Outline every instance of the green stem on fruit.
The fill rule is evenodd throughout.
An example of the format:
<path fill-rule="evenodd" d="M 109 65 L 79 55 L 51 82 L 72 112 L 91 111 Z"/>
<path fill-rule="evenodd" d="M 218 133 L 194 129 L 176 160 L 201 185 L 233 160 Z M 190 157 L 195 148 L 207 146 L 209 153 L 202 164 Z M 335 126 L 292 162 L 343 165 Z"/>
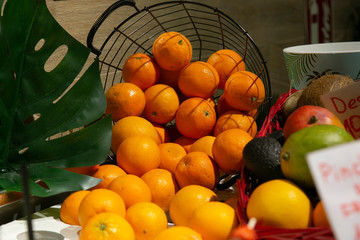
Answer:
<path fill-rule="evenodd" d="M 286 152 L 282 155 L 282 159 L 286 161 L 288 161 L 290 157 L 290 154 L 287 152 Z"/>
<path fill-rule="evenodd" d="M 100 230 L 102 231 L 106 229 L 106 226 L 103 222 L 100 226 Z"/>

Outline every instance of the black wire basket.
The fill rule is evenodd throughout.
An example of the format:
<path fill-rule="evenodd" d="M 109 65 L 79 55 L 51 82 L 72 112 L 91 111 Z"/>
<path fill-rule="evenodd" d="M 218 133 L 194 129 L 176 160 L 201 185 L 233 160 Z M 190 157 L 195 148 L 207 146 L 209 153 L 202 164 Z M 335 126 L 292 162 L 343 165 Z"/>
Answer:
<path fill-rule="evenodd" d="M 88 34 L 87 45 L 97 57 L 100 63 L 100 69 L 104 90 L 106 91 L 112 86 L 123 81 L 122 76 L 122 68 L 127 58 L 134 54 L 139 52 L 148 54 L 152 56 L 152 46 L 155 39 L 162 33 L 173 31 L 183 34 L 191 43 L 193 50 L 192 61 L 207 61 L 208 57 L 219 49 L 231 49 L 238 53 L 243 59 L 246 66 L 246 70 L 250 71 L 257 75 L 263 81 L 265 88 L 265 100 L 258 110 L 257 125 L 261 126 L 270 109 L 271 99 L 271 86 L 267 67 L 264 59 L 259 49 L 247 31 L 230 17 L 218 9 L 202 3 L 186 1 L 168 1 L 155 4 L 144 8 L 140 10 L 136 5 L 135 1 L 131 0 L 120 0 L 111 5 L 96 21 Z M 236 179 L 232 177 L 232 180 L 227 182 L 224 186 L 232 185 Z M 113 27 L 106 34 L 103 30 L 105 25 L 109 30 L 109 25 Z M 99 46 L 95 47 L 94 42 L 102 42 Z"/>
<path fill-rule="evenodd" d="M 121 0 L 111 5 L 96 21 L 88 34 L 87 43 L 92 52 L 96 54 L 100 62 L 100 67 L 104 89 L 106 91 L 113 85 L 122 81 L 122 68 L 128 57 L 135 53 L 140 52 L 152 55 L 152 44 L 157 37 L 164 32 L 174 31 L 179 32 L 187 37 L 191 43 L 193 48 L 193 54 L 192 61 L 206 61 L 211 54 L 221 49 L 231 49 L 238 53 L 243 59 L 246 65 L 246 69 L 256 74 L 263 81 L 265 88 L 265 94 L 266 98 L 259 112 L 267 113 L 270 107 L 271 89 L 268 71 L 265 61 L 259 49 L 247 31 L 230 17 L 218 9 L 201 3 L 186 1 L 168 1 L 145 7 L 141 10 L 137 8 L 136 3 L 132 0 Z M 103 25 L 113 13 L 122 10 L 129 15 L 118 18 L 109 23 L 114 25 L 113 29 L 106 37 L 98 48 L 94 46 L 94 38 L 100 34 Z"/>

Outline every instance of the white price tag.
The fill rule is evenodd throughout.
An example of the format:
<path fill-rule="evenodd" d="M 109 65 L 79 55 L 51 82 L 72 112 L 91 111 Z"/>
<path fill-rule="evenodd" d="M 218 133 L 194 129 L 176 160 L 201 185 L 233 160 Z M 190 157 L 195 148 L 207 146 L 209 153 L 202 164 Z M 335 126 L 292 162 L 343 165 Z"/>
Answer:
<path fill-rule="evenodd" d="M 325 107 L 335 114 L 341 120 L 344 125 L 346 130 L 355 138 L 360 138 L 360 81 L 354 84 L 347 86 L 335 91 L 322 95 L 321 99 Z"/>
<path fill-rule="evenodd" d="M 331 147 L 312 152 L 307 155 L 307 161 L 318 193 L 320 198 L 323 202 L 332 230 L 337 240 L 360 240 L 360 139 L 352 142 Z"/>

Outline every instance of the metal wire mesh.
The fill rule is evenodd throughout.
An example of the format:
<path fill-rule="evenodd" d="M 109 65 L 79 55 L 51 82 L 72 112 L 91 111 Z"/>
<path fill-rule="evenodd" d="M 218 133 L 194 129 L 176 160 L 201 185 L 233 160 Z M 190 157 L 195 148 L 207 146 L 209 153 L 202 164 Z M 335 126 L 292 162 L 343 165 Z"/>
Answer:
<path fill-rule="evenodd" d="M 164 32 L 174 31 L 179 32 L 186 36 L 192 44 L 193 50 L 193 61 L 199 60 L 206 61 L 211 54 L 221 49 L 230 49 L 235 51 L 243 58 L 246 65 L 246 69 L 258 75 L 265 85 L 266 98 L 263 105 L 260 108 L 260 122 L 261 120 L 261 113 L 267 113 L 270 107 L 271 87 L 266 63 L 261 53 L 251 37 L 241 26 L 230 17 L 218 9 L 201 3 L 185 1 L 172 1 L 164 2 L 152 5 L 139 10 L 136 6 L 135 2 L 131 0 L 121 0 L 110 6 L 95 23 L 88 36 L 88 45 L 92 52 L 98 56 L 101 70 L 104 89 L 106 91 L 113 85 L 122 81 L 122 68 L 128 57 L 135 53 L 140 52 L 152 55 L 152 44 L 157 37 Z M 106 38 L 99 49 L 93 47 L 93 40 L 102 24 L 114 11 L 126 5 L 133 7 L 134 12 L 124 17 Z"/>

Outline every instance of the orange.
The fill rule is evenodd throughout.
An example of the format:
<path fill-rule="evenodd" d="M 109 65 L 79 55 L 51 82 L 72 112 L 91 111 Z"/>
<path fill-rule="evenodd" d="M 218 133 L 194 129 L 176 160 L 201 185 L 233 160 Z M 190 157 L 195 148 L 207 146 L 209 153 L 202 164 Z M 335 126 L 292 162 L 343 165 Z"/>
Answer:
<path fill-rule="evenodd" d="M 80 232 L 80 236 L 79 240 L 135 240 L 135 233 L 131 226 L 125 218 L 119 214 L 107 212 L 103 212 L 95 215 L 89 219 L 87 223 L 83 226 Z"/>
<path fill-rule="evenodd" d="M 60 219 L 65 223 L 72 225 L 80 225 L 79 218 L 79 207 L 81 202 L 84 198 L 91 191 L 84 190 L 80 190 L 82 191 L 77 191 L 73 193 L 66 197 L 64 201 L 62 202 L 60 210 Z"/>
<path fill-rule="evenodd" d="M 151 192 L 151 201 L 160 207 L 164 212 L 168 211 L 171 202 L 175 195 L 178 190 L 177 182 L 174 176 L 170 171 L 163 169 L 153 169 L 143 175 L 141 178 L 149 187 Z"/>
<path fill-rule="evenodd" d="M 264 85 L 262 81 L 258 76 L 251 72 L 247 71 L 240 71 L 231 75 L 226 82 L 224 89 L 224 96 L 228 104 L 235 109 L 246 112 L 256 109 L 264 102 L 265 96 L 265 89 Z"/>
<path fill-rule="evenodd" d="M 177 71 L 181 69 L 187 65 L 191 61 L 192 57 L 192 48 L 191 44 L 187 38 L 183 35 L 177 32 L 165 32 L 160 35 L 154 42 L 152 48 L 152 52 L 155 59 L 158 65 L 162 68 L 169 71 Z"/>
<path fill-rule="evenodd" d="M 0 195 L 0 206 L 13 202 L 22 198 L 23 195 L 22 192 L 10 191 L 6 192 L 5 192 L 1 194 Z"/>
<path fill-rule="evenodd" d="M 143 90 L 144 90 L 158 82 L 160 76 L 160 72 L 159 68 L 157 64 L 152 57 L 146 54 L 142 53 L 135 53 L 127 59 L 123 67 L 122 72 L 122 77 L 125 82 L 132 83 L 136 85 Z"/>
<path fill-rule="evenodd" d="M 125 139 L 120 145 L 116 154 L 117 164 L 122 168 L 128 173 L 140 176 L 152 169 L 159 167 L 160 163 L 160 150 L 157 143 L 151 138 L 144 136 L 133 136 Z"/>
<path fill-rule="evenodd" d="M 215 189 L 219 179 L 219 170 L 216 164 L 206 153 L 198 151 L 194 151 L 189 153 L 180 160 L 175 170 L 175 176 L 180 188 L 190 185 L 198 185 L 203 186 L 210 189 Z"/>
<path fill-rule="evenodd" d="M 123 169 L 116 165 L 112 164 L 106 164 L 98 167 L 98 168 L 92 175 L 92 177 L 102 179 L 102 182 L 92 188 L 93 189 L 103 188 L 107 188 L 111 181 L 118 177 L 118 176 L 125 175 L 126 173 Z"/>
<path fill-rule="evenodd" d="M 218 201 L 218 197 L 217 197 L 216 193 L 208 188 L 198 185 L 189 185 L 180 189 L 175 195 L 170 205 L 169 210 L 169 214 L 173 223 L 178 226 L 186 226 L 191 216 L 196 208 L 202 204 L 206 202 L 213 201 Z"/>
<path fill-rule="evenodd" d="M 228 240 L 231 234 L 237 223 L 235 211 L 232 207 L 227 204 L 223 202 L 215 201 L 207 202 L 197 207 L 190 218 L 187 226 L 191 228 L 200 234 L 204 240 Z"/>
<path fill-rule="evenodd" d="M 175 226 L 170 228 L 169 228 L 159 234 L 154 240 L 198 240 L 202 240 L 202 239 L 201 235 L 192 229 L 188 227 L 184 226 Z"/>
<path fill-rule="evenodd" d="M 154 127 L 157 132 L 160 139 L 160 143 L 163 143 L 170 142 L 170 134 L 167 128 L 165 128 L 165 126 L 159 124 L 153 123 L 152 123 Z"/>
<path fill-rule="evenodd" d="M 209 135 L 212 131 L 215 125 L 216 121 L 216 113 L 214 107 L 212 107 L 210 103 L 204 99 L 198 97 L 194 97 L 188 99 L 181 103 L 176 114 L 175 119 L 176 125 L 180 133 L 184 136 L 190 138 L 197 139 L 204 136 Z"/>
<path fill-rule="evenodd" d="M 136 239 L 139 240 L 152 240 L 159 234 L 163 231 L 167 229 L 168 223 L 166 215 L 164 211 L 157 205 L 151 202 L 140 202 L 142 203 L 137 203 L 128 208 L 126 215 L 126 219 L 130 224 L 134 230 Z"/>
<path fill-rule="evenodd" d="M 246 210 L 247 218 L 256 218 L 259 225 L 291 229 L 300 228 L 305 228 L 309 227 L 311 223 L 312 207 L 309 199 L 303 190 L 288 180 L 280 179 L 272 180 L 263 183 L 254 189 L 249 198 Z"/>
<path fill-rule="evenodd" d="M 216 106 L 216 111 L 218 116 L 219 116 L 228 111 L 234 110 L 236 110 L 227 103 L 225 98 L 223 94 L 218 98 L 218 100 Z"/>
<path fill-rule="evenodd" d="M 187 153 L 184 147 L 177 143 L 172 142 L 169 142 L 161 144 L 158 145 L 160 150 L 160 163 L 159 168 L 165 169 L 174 174 L 175 173 L 175 169 L 178 163 L 186 154 Z"/>
<path fill-rule="evenodd" d="M 216 70 L 218 72 L 220 81 L 219 88 L 222 89 L 224 88 L 226 80 L 229 78 L 232 73 L 239 71 L 245 70 L 245 64 L 242 58 L 239 54 L 232 50 L 228 49 L 223 49 L 219 50 L 214 53 L 208 58 L 207 63 L 213 66 Z"/>
<path fill-rule="evenodd" d="M 124 201 L 117 193 L 111 190 L 107 189 L 96 189 L 91 191 L 84 197 L 80 204 L 78 212 L 79 216 L 79 222 L 81 226 L 84 226 L 89 219 L 95 215 L 104 212 L 110 212 L 118 214 L 125 217 L 126 209 Z"/>
<path fill-rule="evenodd" d="M 217 115 L 220 116 L 226 112 L 234 110 L 237 111 L 239 111 L 230 106 L 226 101 L 224 97 L 224 95 L 221 95 L 218 100 L 216 106 Z M 256 119 L 256 118 L 258 114 L 258 109 L 253 109 L 253 110 L 245 112 L 241 111 L 243 114 L 248 115 Z"/>
<path fill-rule="evenodd" d="M 145 93 L 146 103 L 144 113 L 147 119 L 151 122 L 161 124 L 165 124 L 173 120 L 176 112 L 179 106 L 179 99 L 177 94 L 175 90 L 171 87 L 167 85 L 163 84 L 156 84 L 146 89 Z"/>
<path fill-rule="evenodd" d="M 215 108 L 216 106 L 215 101 L 213 97 L 209 97 L 211 98 L 206 99 L 215 110 Z"/>
<path fill-rule="evenodd" d="M 189 152 L 199 151 L 204 152 L 210 157 L 213 159 L 212 148 L 214 142 L 216 138 L 216 137 L 208 135 L 200 138 L 193 143 L 190 147 Z"/>
<path fill-rule="evenodd" d="M 229 129 L 219 134 L 216 138 L 214 142 L 212 151 L 213 153 L 214 159 L 221 170 L 226 173 L 231 174 L 239 172 L 242 166 L 243 150 L 246 144 L 253 139 L 247 132 L 241 129 L 237 128 L 232 128 L 234 129 Z"/>
<path fill-rule="evenodd" d="M 219 84 L 219 76 L 217 72 L 213 66 L 205 62 L 201 61 L 197 61 L 189 64 L 183 68 L 178 77 L 178 86 L 180 90 L 185 96 L 190 97 L 199 97 L 205 99 L 212 97 L 217 89 Z"/>
<path fill-rule="evenodd" d="M 101 164 L 97 164 L 97 165 L 81 167 L 75 167 L 67 168 L 63 168 L 65 169 L 72 172 L 80 174 L 88 175 L 92 175 L 98 168 L 100 165 Z"/>
<path fill-rule="evenodd" d="M 181 136 L 174 140 L 174 143 L 176 143 L 180 145 L 184 148 L 187 153 L 189 152 L 191 146 L 197 139 L 190 138 L 183 136 Z"/>
<path fill-rule="evenodd" d="M 122 118 L 128 116 L 139 116 L 143 111 L 145 107 L 145 96 L 143 90 L 136 85 L 131 83 L 122 82 L 114 85 L 106 92 L 106 103 L 107 103 L 105 111 L 105 115 L 112 114 L 112 121 L 117 121 Z"/>
<path fill-rule="evenodd" d="M 156 130 L 149 120 L 138 116 L 129 116 L 118 120 L 112 128 L 112 138 L 111 149 L 115 154 L 119 146 L 124 139 L 130 136 L 147 136 L 153 139 L 156 143 L 160 144 L 160 139 Z"/>
<path fill-rule="evenodd" d="M 314 227 L 330 227 L 330 223 L 329 222 L 324 208 L 323 203 L 322 201 L 319 201 L 315 206 L 312 217 L 312 222 Z"/>
<path fill-rule="evenodd" d="M 178 89 L 178 77 L 181 71 L 181 69 L 177 71 L 170 71 L 160 68 L 160 76 L 159 83 L 165 84 L 173 88 L 177 91 Z"/>
<path fill-rule="evenodd" d="M 133 205 L 140 202 L 150 202 L 151 200 L 151 191 L 147 184 L 139 177 L 135 175 L 129 174 L 121 176 L 115 179 L 109 184 L 108 189 L 113 191 L 120 195 L 124 201 L 126 208 L 128 208 Z"/>
<path fill-rule="evenodd" d="M 213 133 L 215 137 L 219 135 L 222 132 L 229 129 L 234 128 L 239 128 L 244 130 L 250 134 L 254 138 L 257 133 L 257 125 L 253 117 L 250 116 L 238 111 L 233 110 L 227 112 L 223 114 L 218 118 L 214 128 L 214 132 Z"/>

